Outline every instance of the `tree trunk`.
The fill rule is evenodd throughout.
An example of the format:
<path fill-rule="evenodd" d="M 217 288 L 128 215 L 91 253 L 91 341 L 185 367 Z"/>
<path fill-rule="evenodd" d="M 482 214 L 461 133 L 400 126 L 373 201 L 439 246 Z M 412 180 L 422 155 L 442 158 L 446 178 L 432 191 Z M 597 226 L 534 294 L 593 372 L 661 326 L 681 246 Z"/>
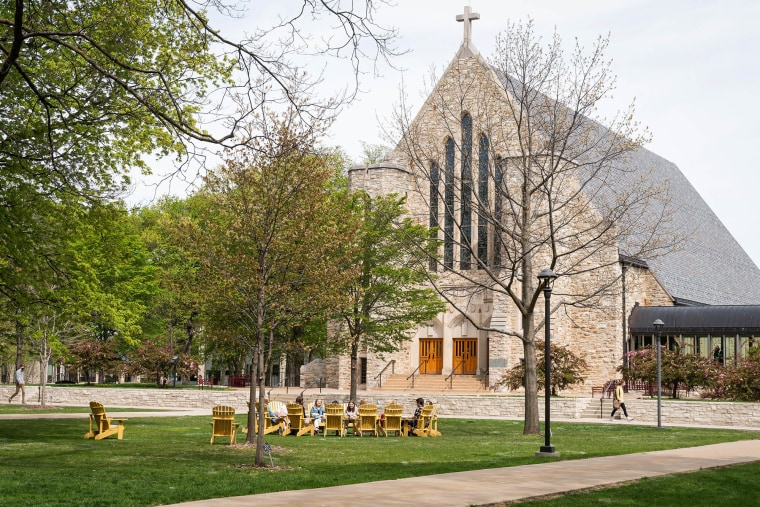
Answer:
<path fill-rule="evenodd" d="M 540 434 L 540 428 L 538 408 L 535 341 L 532 314 L 523 316 L 523 344 L 525 367 L 525 409 L 524 434 Z"/>
<path fill-rule="evenodd" d="M 358 353 L 359 349 L 358 338 L 352 339 L 351 349 L 351 370 L 350 391 L 349 400 L 357 401 L 358 381 L 358 370 L 357 366 L 358 362 Z"/>

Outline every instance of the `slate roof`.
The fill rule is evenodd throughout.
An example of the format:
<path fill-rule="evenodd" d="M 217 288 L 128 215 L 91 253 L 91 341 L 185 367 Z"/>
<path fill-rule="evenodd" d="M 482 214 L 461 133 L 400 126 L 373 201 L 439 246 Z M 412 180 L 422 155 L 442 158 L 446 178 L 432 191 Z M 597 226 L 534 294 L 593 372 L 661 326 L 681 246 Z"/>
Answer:
<path fill-rule="evenodd" d="M 648 203 L 651 215 L 656 216 L 667 206 L 672 206 L 669 228 L 683 238 L 676 248 L 649 258 L 641 258 L 629 250 L 624 243 L 620 245 L 620 255 L 633 257 L 645 263 L 677 304 L 692 305 L 737 305 L 760 304 L 760 270 L 742 248 L 675 164 L 644 148 L 639 148 L 630 154 L 622 164 L 628 170 L 620 173 L 608 191 L 594 196 L 592 200 L 614 199 L 615 191 L 625 193 L 625 189 L 644 176 L 667 185 L 670 191 L 669 199 Z M 511 87 L 520 91 L 521 85 L 512 78 L 504 76 L 497 68 L 490 66 L 498 78 L 504 81 L 503 86 L 509 78 Z M 592 121 L 599 136 L 608 136 L 611 132 L 605 127 Z M 714 168 L 717 175 L 722 168 Z"/>
<path fill-rule="evenodd" d="M 675 164 L 641 147 L 629 159 L 628 164 L 643 170 L 652 170 L 651 177 L 669 183 L 671 192 L 671 202 L 675 207 L 671 226 L 681 232 L 685 238 L 678 248 L 651 259 L 644 259 L 652 272 L 678 304 L 737 305 L 760 304 L 760 270 L 751 259 Z M 663 202 L 654 202 L 652 206 L 664 206 Z M 716 168 L 714 173 L 718 174 L 721 168 Z"/>

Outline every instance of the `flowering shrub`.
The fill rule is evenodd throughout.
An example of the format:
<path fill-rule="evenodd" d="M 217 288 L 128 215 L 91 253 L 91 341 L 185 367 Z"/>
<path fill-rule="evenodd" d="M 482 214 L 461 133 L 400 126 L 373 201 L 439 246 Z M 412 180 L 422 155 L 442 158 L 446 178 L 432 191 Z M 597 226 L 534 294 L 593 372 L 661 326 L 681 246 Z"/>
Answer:
<path fill-rule="evenodd" d="M 588 367 L 586 361 L 576 355 L 565 346 L 550 345 L 551 379 L 552 394 L 556 394 L 560 390 L 564 389 L 571 385 L 584 383 L 585 378 L 581 375 Z M 499 385 L 505 385 L 511 389 L 517 389 L 523 386 L 525 371 L 523 363 L 509 370 L 499 381 Z M 544 342 L 536 341 L 537 356 L 536 360 L 537 386 L 538 390 L 543 390 L 545 377 L 544 360 Z"/>
<path fill-rule="evenodd" d="M 709 389 L 713 387 L 717 381 L 719 375 L 725 368 L 720 364 L 696 354 L 684 354 L 679 350 L 670 350 L 661 348 L 661 377 L 663 386 L 670 389 L 672 398 L 678 398 L 678 389 L 684 389 L 689 392 L 697 388 Z M 649 347 L 648 348 L 632 351 L 627 354 L 628 366 L 622 366 L 617 369 L 622 372 L 624 378 L 629 381 L 639 381 L 657 384 L 657 372 L 656 349 Z"/>

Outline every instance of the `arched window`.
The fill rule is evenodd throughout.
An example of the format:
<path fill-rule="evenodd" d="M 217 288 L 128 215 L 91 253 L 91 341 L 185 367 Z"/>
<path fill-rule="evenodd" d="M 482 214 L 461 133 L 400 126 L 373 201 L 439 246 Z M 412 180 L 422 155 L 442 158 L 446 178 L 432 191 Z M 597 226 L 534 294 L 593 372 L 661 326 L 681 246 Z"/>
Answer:
<path fill-rule="evenodd" d="M 494 191 L 494 232 L 493 236 L 494 240 L 493 249 L 493 264 L 496 268 L 501 266 L 501 239 L 500 232 L 502 220 L 502 204 L 503 182 L 503 176 L 504 162 L 501 156 L 496 158 L 495 166 Z"/>
<path fill-rule="evenodd" d="M 461 226 L 460 249 L 460 268 L 463 270 L 471 269 L 472 227 L 472 207 L 471 203 L 472 195 L 472 173 L 471 169 L 472 159 L 472 119 L 470 115 L 465 113 L 461 119 L 462 135 L 461 172 Z"/>
<path fill-rule="evenodd" d="M 487 135 L 481 135 L 479 143 L 478 172 L 478 191 L 479 209 L 487 209 L 489 201 L 488 188 L 489 141 Z M 487 212 L 480 212 L 478 215 L 478 237 L 477 244 L 478 268 L 483 269 L 487 263 L 488 259 L 488 225 Z"/>
<path fill-rule="evenodd" d="M 453 257 L 454 219 L 453 215 L 455 194 L 454 166 L 455 160 L 455 143 L 450 137 L 446 142 L 445 146 L 444 203 L 445 208 L 444 215 L 444 268 L 453 269 Z"/>
<path fill-rule="evenodd" d="M 429 226 L 433 237 L 438 234 L 436 230 L 439 225 L 438 214 L 439 195 L 438 190 L 440 177 L 439 172 L 439 166 L 437 162 L 432 162 L 430 170 L 429 206 Z M 429 262 L 429 271 L 437 271 L 437 263 L 435 259 L 431 259 Z"/>

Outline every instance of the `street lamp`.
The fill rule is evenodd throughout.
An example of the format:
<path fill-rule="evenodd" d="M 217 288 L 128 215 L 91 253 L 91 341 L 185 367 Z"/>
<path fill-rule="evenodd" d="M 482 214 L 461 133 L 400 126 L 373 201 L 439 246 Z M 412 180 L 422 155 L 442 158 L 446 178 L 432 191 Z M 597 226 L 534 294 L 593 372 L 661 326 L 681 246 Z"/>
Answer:
<path fill-rule="evenodd" d="M 555 449 L 551 444 L 550 405 L 550 396 L 551 392 L 550 373 L 551 364 L 550 351 L 550 301 L 553 285 L 558 275 L 550 269 L 546 268 L 541 271 L 537 276 L 543 287 L 545 302 L 545 363 L 544 367 L 545 373 L 545 443 L 536 454 L 538 456 L 559 456 Z"/>
<path fill-rule="evenodd" d="M 661 331 L 664 325 L 663 321 L 657 318 L 653 323 L 656 333 L 656 348 L 657 370 L 657 427 L 661 429 L 661 366 Z"/>
<path fill-rule="evenodd" d="M 173 388 L 176 388 L 176 374 L 177 364 L 179 359 L 179 355 L 176 355 L 171 359 L 170 363 L 173 364 Z"/>

